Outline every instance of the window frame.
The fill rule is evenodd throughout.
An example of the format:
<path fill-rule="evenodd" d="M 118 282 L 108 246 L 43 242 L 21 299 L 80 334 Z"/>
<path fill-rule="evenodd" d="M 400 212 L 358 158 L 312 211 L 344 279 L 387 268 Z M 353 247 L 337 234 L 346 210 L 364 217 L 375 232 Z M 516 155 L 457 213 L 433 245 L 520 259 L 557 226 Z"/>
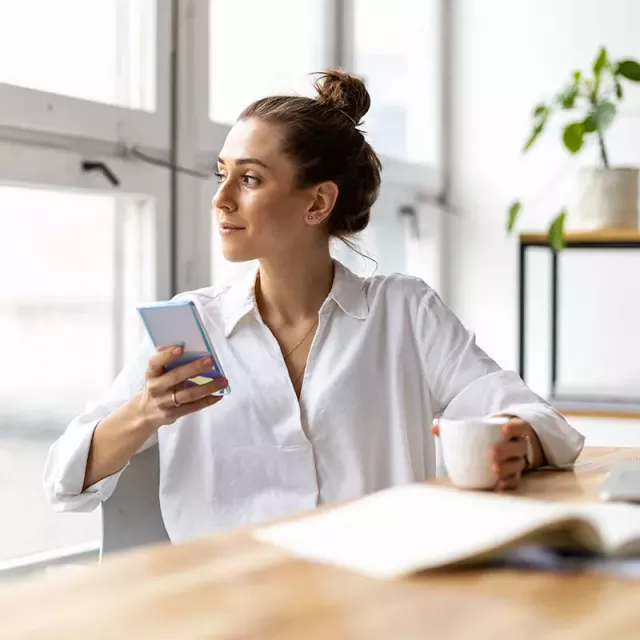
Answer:
<path fill-rule="evenodd" d="M 170 159 L 172 142 L 172 88 L 173 24 L 174 0 L 157 0 L 155 38 L 156 61 L 155 65 L 156 109 L 152 112 L 110 105 L 12 85 L 0 82 L 0 184 L 33 189 L 47 189 L 108 195 L 122 198 L 122 206 L 128 206 L 124 200 L 136 195 L 152 199 L 154 204 L 153 237 L 155 295 L 156 299 L 167 299 L 173 294 L 172 283 L 175 266 L 171 251 L 172 214 L 172 170 L 151 165 L 130 156 L 126 149 L 134 146 L 165 161 Z M 81 546 L 57 548 L 0 563 L 0 578 L 24 574 L 60 564 L 84 562 L 98 559 L 99 541 L 89 541 Z M 84 172 L 81 164 L 86 160 L 104 162 L 120 181 L 118 186 L 112 185 L 101 172 Z M 123 341 L 122 325 L 116 322 L 114 328 L 115 343 Z M 114 252 L 116 261 L 122 249 L 116 242 Z M 114 314 L 123 311 L 121 305 L 116 302 Z M 123 361 L 116 358 L 115 368 L 120 369 Z M 116 274 L 121 276 L 121 265 L 115 264 Z M 122 279 L 117 277 L 116 282 L 122 286 Z"/>
<path fill-rule="evenodd" d="M 171 90 L 169 73 L 172 44 L 172 0 L 156 0 L 155 52 L 156 56 L 154 85 L 156 89 L 156 109 L 152 112 L 112 105 L 9 84 L 0 82 L 0 120 L 4 128 L 15 131 L 18 135 L 22 132 L 37 132 L 104 141 L 127 146 L 136 145 L 152 149 L 167 149 L 170 143 L 169 98 Z M 119 2 L 120 6 L 127 7 L 127 3 Z"/>
<path fill-rule="evenodd" d="M 104 156 L 92 156 L 96 159 L 104 161 L 120 180 L 120 187 L 112 187 L 101 173 L 82 173 L 81 163 L 87 156 L 83 152 L 17 143 L 0 142 L 0 184 L 32 189 L 47 189 L 80 193 L 105 194 L 122 200 L 122 207 L 127 206 L 124 200 L 138 195 L 144 198 L 152 198 L 154 203 L 153 247 L 154 259 L 154 293 L 156 299 L 167 299 L 170 295 L 171 271 L 165 257 L 169 253 L 170 237 L 169 229 L 170 211 L 169 183 L 164 169 L 153 167 L 123 159 Z M 94 557 L 101 546 L 93 540 L 77 547 L 54 548 L 22 558 L 0 562 L 0 578 L 5 575 L 17 575 L 55 564 L 84 562 Z M 114 250 L 114 267 L 116 272 L 114 296 L 114 348 L 115 352 L 113 378 L 124 365 L 119 347 L 123 342 L 124 310 L 119 302 L 122 296 L 118 289 L 123 285 L 121 266 L 116 262 L 123 249 L 116 234 Z M 119 212 L 116 208 L 116 225 Z"/>

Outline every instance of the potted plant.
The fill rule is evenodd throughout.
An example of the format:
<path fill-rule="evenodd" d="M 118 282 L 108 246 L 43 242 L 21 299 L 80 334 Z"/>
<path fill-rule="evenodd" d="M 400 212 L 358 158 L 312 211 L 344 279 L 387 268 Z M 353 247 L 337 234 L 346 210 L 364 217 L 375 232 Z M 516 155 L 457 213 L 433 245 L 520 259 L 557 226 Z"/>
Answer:
<path fill-rule="evenodd" d="M 593 63 L 591 76 L 586 76 L 580 71 L 575 71 L 566 87 L 549 102 L 536 105 L 532 114 L 532 130 L 523 148 L 523 153 L 530 149 L 544 130 L 551 116 L 560 110 L 576 113 L 577 117 L 563 127 L 562 140 L 569 154 L 576 154 L 582 150 L 589 139 L 597 141 L 601 163 L 599 167 L 581 168 L 578 178 L 580 200 L 572 220 L 579 226 L 586 229 L 609 227 L 638 227 L 638 168 L 617 168 L 611 166 L 605 142 L 605 133 L 618 113 L 618 105 L 624 98 L 623 81 L 640 82 L 640 63 L 630 59 L 611 61 L 605 48 L 601 48 Z M 548 242 L 556 251 L 564 248 L 564 227 L 567 211 L 563 207 L 556 215 L 548 229 Z M 507 231 L 512 232 L 522 208 L 522 202 L 517 200 L 510 204 L 507 214 Z"/>

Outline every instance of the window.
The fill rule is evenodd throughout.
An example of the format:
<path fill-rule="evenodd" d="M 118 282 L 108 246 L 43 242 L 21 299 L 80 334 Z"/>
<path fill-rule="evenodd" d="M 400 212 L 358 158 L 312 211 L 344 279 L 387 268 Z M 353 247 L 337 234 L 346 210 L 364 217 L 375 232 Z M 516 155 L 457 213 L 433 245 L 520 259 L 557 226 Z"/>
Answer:
<path fill-rule="evenodd" d="M 327 37 L 344 40 L 338 48 L 344 51 L 350 68 L 365 80 L 372 99 L 371 109 L 364 119 L 364 131 L 376 151 L 385 156 L 383 178 L 387 193 L 376 205 L 370 228 L 354 241 L 362 250 L 378 262 L 377 272 L 408 271 L 408 243 L 411 236 L 397 213 L 401 207 L 410 203 L 416 210 L 421 208 L 413 194 L 436 192 L 440 187 L 440 69 L 441 0 L 400 0 L 390 3 L 379 0 L 350 0 L 344 3 L 298 2 L 291 0 L 234 3 L 210 0 L 210 119 L 231 124 L 252 99 L 279 92 L 309 93 L 312 81 L 305 74 L 331 65 L 324 55 L 336 42 L 325 42 Z M 228 263 L 223 257 L 215 221 L 211 217 L 211 270 L 213 284 L 229 284 L 241 278 L 253 265 Z M 377 267 L 338 241 L 333 248 L 334 254 L 359 273 L 370 274 Z M 337 8 L 350 6 L 350 12 L 335 24 L 346 24 L 351 33 L 338 34 L 322 27 L 331 19 L 330 4 Z M 218 141 L 222 136 L 221 127 L 215 131 Z"/>
<path fill-rule="evenodd" d="M 72 419 L 103 394 L 140 338 L 143 328 L 136 311 L 136 303 L 171 296 L 170 173 L 123 153 L 123 146 L 136 147 L 159 160 L 169 157 L 171 18 L 172 0 L 23 0 L 3 3 L 0 12 L 0 118 L 3 130 L 0 151 L 0 270 L 6 277 L 0 279 L 0 327 L 5 353 L 0 388 L 0 521 L 11 524 L 0 529 L 0 564 L 20 559 L 31 564 L 41 552 L 50 558 L 99 543 L 101 512 L 56 514 L 46 502 L 42 487 L 43 466 L 48 449 Z M 82 171 L 86 160 L 104 166 L 118 180 L 113 184 L 107 171 Z"/>
<path fill-rule="evenodd" d="M 57 0 L 19 0 L 0 10 L 0 81 L 21 87 L 130 108 L 151 110 L 155 109 L 155 0 Z"/>
<path fill-rule="evenodd" d="M 354 47 L 353 54 L 353 69 L 366 80 L 373 106 L 366 117 L 365 128 L 370 133 L 370 142 L 379 153 L 403 160 L 433 165 L 439 163 L 440 99 L 440 0 L 396 0 L 390 3 L 383 0 L 353 0 Z"/>
<path fill-rule="evenodd" d="M 0 528 L 0 561 L 99 539 L 99 511 L 87 514 L 55 514 L 46 502 L 42 491 L 42 473 L 47 450 L 71 420 L 108 388 L 122 364 L 122 353 L 140 340 L 142 327 L 134 312 L 136 302 L 154 297 L 154 257 L 148 246 L 152 235 L 152 203 L 139 197 L 132 198 L 6 186 L 0 187 L 0 273 L 12 275 L 0 280 L 0 333 L 3 337 L 4 372 L 0 389 L 0 474 L 0 521 L 13 524 Z"/>
<path fill-rule="evenodd" d="M 42 552 L 63 553 L 99 540 L 99 512 L 55 514 L 46 503 L 40 483 L 47 449 L 71 420 L 107 389 L 144 330 L 135 308 L 137 302 L 171 298 L 174 293 L 207 285 L 234 282 L 255 265 L 225 262 L 209 207 L 216 183 L 180 171 L 177 176 L 161 165 L 168 160 L 206 174 L 213 166 L 223 140 L 241 110 L 257 98 L 276 93 L 312 94 L 313 73 L 348 59 L 369 83 L 374 106 L 365 126 L 385 160 L 386 195 L 377 204 L 372 227 L 362 238 L 363 247 L 380 260 L 380 271 L 402 270 L 407 261 L 402 231 L 397 224 L 397 207 L 411 204 L 415 185 L 425 186 L 423 171 L 407 179 L 407 161 L 430 162 L 437 157 L 438 49 L 437 0 L 398 0 L 389 7 L 381 0 L 178 0 L 24 0 L 0 3 L 0 230 L 0 273 L 10 276 L 0 279 L 0 326 L 6 363 L 0 386 L 0 521 L 12 523 L 0 531 L 0 562 Z M 370 274 L 372 264 L 347 251 L 356 269 Z M 119 179 L 116 185 L 100 167 L 101 162 Z M 397 25 L 405 25 L 402 37 L 396 39 Z M 84 171 L 89 159 L 99 170 Z M 177 78 L 171 77 L 172 61 L 177 63 Z M 389 192 L 388 185 L 397 182 L 399 191 Z M 141 153 L 126 153 L 134 145 Z"/>
<path fill-rule="evenodd" d="M 136 146 L 157 150 L 169 147 L 171 0 L 58 0 L 22 0 L 18 2 L 0 3 L 0 120 L 4 130 L 97 140 L 128 147 Z"/>
<path fill-rule="evenodd" d="M 326 2 L 322 0 L 269 0 L 246 0 L 242 2 L 230 2 L 223 0 L 209 0 L 209 118 L 214 122 L 231 125 L 246 106 L 258 98 L 281 93 L 290 94 L 313 95 L 314 72 L 320 71 L 328 65 L 325 59 L 325 20 Z M 232 284 L 254 267 L 253 263 L 230 263 L 222 256 L 220 240 L 215 221 L 211 216 L 211 236 L 210 256 L 211 282 L 217 285 Z M 216 188 L 209 183 L 205 183 L 200 187 L 209 191 L 203 200 L 209 201 Z M 226 133 L 222 127 L 205 139 L 222 139 Z"/>
<path fill-rule="evenodd" d="M 258 98 L 277 93 L 310 93 L 313 80 L 308 74 L 321 70 L 324 65 L 323 18 L 324 0 L 244 0 L 240 3 L 223 0 L 210 0 L 210 99 L 209 112 L 211 120 L 224 123 L 233 123 L 243 108 Z"/>

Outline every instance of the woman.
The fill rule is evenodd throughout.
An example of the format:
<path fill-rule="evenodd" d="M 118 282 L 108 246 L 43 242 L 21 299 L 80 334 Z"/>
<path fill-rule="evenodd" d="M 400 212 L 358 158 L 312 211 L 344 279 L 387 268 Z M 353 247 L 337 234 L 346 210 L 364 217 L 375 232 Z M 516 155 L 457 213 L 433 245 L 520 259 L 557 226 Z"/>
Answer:
<path fill-rule="evenodd" d="M 213 201 L 226 258 L 233 261 L 259 260 L 258 271 L 232 288 L 207 288 L 178 296 L 195 301 L 233 387 L 229 397 L 210 396 L 225 380 L 187 389 L 182 382 L 211 366 L 208 362 L 195 362 L 167 373 L 163 367 L 179 356 L 179 350 L 155 351 L 147 341 L 115 381 L 103 403 L 74 420 L 49 452 L 44 479 L 49 499 L 58 510 L 90 510 L 110 496 L 121 471 L 138 451 L 158 442 L 160 458 L 160 501 L 167 531 L 174 541 L 232 526 L 256 522 L 330 501 L 350 499 L 391 486 L 426 479 L 436 474 L 434 417 L 503 414 L 514 416 L 504 431 L 509 440 L 493 450 L 497 488 L 515 487 L 522 471 L 544 464 L 563 465 L 574 461 L 584 441 L 554 410 L 532 393 L 514 373 L 504 372 L 475 345 L 474 338 L 422 280 L 402 275 L 361 279 L 330 258 L 330 238 L 345 239 L 365 228 L 380 187 L 380 161 L 357 127 L 370 105 L 369 95 L 360 79 L 332 70 L 316 82 L 317 97 L 273 97 L 260 100 L 247 107 L 227 137 L 219 159 L 219 188 Z"/>

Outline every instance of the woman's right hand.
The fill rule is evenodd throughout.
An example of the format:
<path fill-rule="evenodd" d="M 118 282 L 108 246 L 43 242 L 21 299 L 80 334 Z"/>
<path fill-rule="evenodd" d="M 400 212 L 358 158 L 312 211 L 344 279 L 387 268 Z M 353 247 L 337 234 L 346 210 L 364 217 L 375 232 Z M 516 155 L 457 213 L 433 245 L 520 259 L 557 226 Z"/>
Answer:
<path fill-rule="evenodd" d="M 170 371 L 165 371 L 165 366 L 178 359 L 183 353 L 182 347 L 170 347 L 158 351 L 150 357 L 145 377 L 146 383 L 139 399 L 143 422 L 148 426 L 154 429 L 174 423 L 177 419 L 215 404 L 225 396 L 213 396 L 212 394 L 225 388 L 228 384 L 225 378 L 219 378 L 203 385 L 185 386 L 185 381 L 211 369 L 213 362 L 209 356 L 180 366 Z"/>

